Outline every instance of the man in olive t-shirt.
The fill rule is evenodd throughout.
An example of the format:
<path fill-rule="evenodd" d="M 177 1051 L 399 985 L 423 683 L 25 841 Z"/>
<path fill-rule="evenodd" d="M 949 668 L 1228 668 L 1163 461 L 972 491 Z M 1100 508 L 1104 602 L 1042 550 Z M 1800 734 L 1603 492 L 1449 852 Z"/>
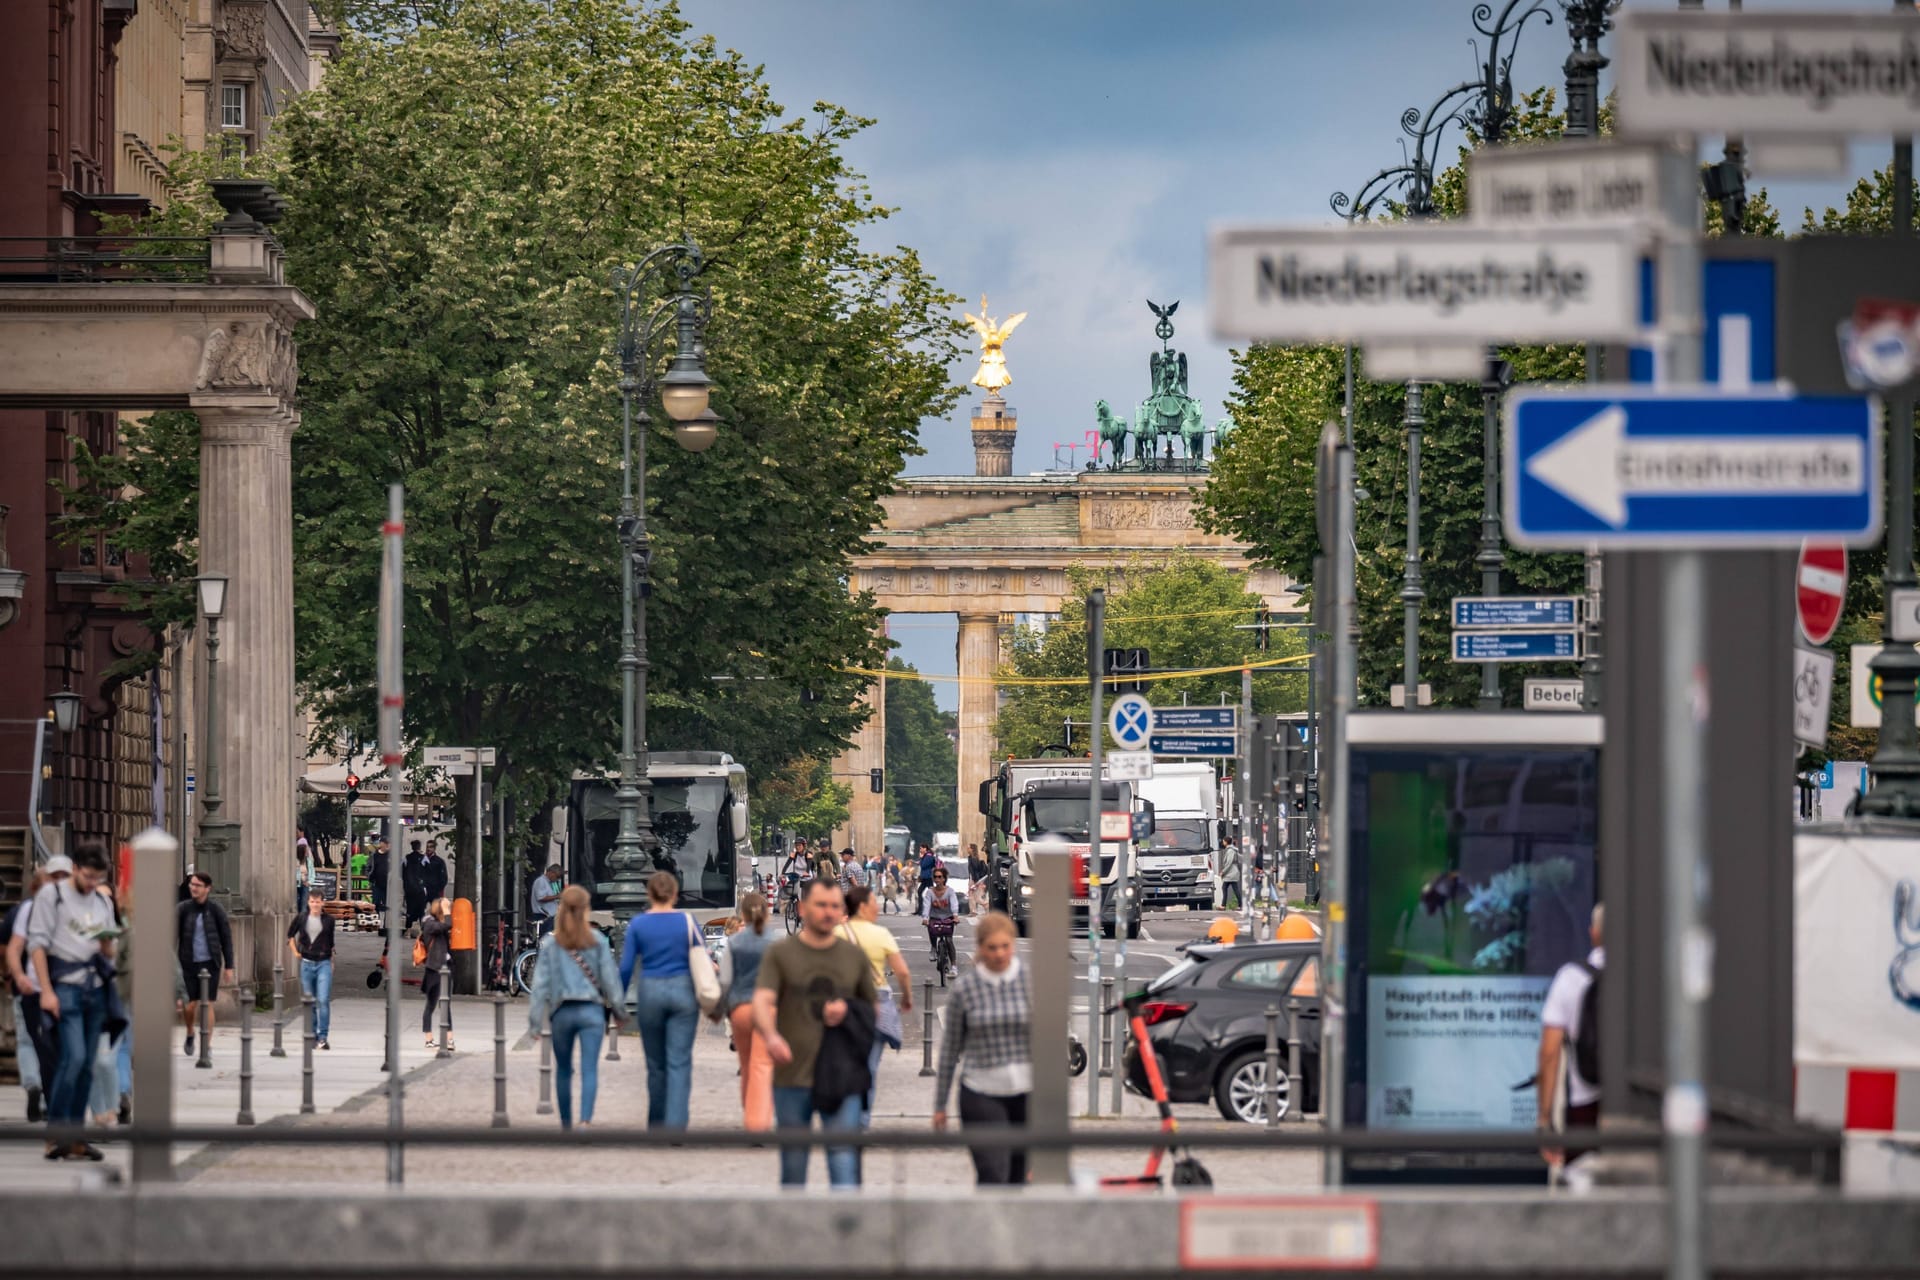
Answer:
<path fill-rule="evenodd" d="M 861 950 L 835 934 L 845 915 L 843 891 L 832 881 L 818 878 L 808 883 L 800 908 L 802 928 L 798 934 L 773 944 L 762 959 L 753 1007 L 754 1024 L 775 1063 L 774 1104 L 777 1125 L 810 1129 L 816 1112 L 812 1094 L 814 1066 L 826 1026 L 838 1026 L 845 1016 L 848 997 L 878 1001 L 871 966 Z M 860 1162 L 855 1148 L 829 1147 L 826 1156 L 831 1186 L 860 1186 Z M 858 1129 L 863 1115 L 864 1095 L 854 1094 L 843 1100 L 837 1111 L 820 1113 L 823 1129 Z M 808 1147 L 781 1147 L 781 1185 L 805 1186 L 808 1160 Z"/>

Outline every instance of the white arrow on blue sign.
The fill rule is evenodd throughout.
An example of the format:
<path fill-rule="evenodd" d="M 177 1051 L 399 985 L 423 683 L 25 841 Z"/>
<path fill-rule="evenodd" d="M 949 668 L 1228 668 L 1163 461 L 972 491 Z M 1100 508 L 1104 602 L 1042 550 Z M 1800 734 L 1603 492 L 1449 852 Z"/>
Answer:
<path fill-rule="evenodd" d="M 1570 391 L 1527 390 L 1511 394 L 1506 405 L 1506 524 L 1512 542 L 1524 547 L 1575 548 L 1591 544 L 1677 548 L 1705 546 L 1796 546 L 1807 537 L 1858 545 L 1878 539 L 1881 526 L 1878 409 L 1872 398 L 1855 396 L 1796 396 L 1777 390 L 1730 392 L 1622 387 Z"/>
<path fill-rule="evenodd" d="M 1109 713 L 1108 727 L 1115 741 L 1123 750 L 1132 751 L 1144 748 L 1152 734 L 1154 715 L 1153 709 L 1144 696 L 1129 692 L 1116 699 Z"/>
<path fill-rule="evenodd" d="M 1527 630 L 1523 631 L 1457 631 L 1452 634 L 1452 660 L 1456 662 L 1487 662 L 1575 660 L 1581 658 L 1580 631 Z"/>

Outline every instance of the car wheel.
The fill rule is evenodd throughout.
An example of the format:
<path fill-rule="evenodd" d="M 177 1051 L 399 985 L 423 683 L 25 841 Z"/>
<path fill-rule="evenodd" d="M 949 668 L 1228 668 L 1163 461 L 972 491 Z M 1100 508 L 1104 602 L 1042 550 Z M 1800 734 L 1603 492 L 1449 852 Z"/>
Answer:
<path fill-rule="evenodd" d="M 1216 1078 L 1215 1100 L 1218 1111 L 1226 1119 L 1251 1124 L 1264 1124 L 1266 1120 L 1266 1065 L 1264 1051 L 1248 1050 L 1231 1059 Z M 1278 1082 L 1277 1102 L 1280 1116 L 1284 1118 L 1290 1106 L 1287 1077 L 1282 1073 Z"/>

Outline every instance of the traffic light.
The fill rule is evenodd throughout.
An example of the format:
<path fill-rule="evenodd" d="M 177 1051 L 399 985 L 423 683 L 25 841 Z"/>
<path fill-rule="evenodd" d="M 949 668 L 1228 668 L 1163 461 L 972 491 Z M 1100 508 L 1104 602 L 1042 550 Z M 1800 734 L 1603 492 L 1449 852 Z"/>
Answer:
<path fill-rule="evenodd" d="M 1146 648 L 1111 648 L 1103 651 L 1103 672 L 1107 675 L 1144 674 L 1150 669 L 1149 652 Z M 1144 692 L 1146 682 L 1139 680 L 1118 680 L 1111 683 L 1109 687 L 1113 693 Z"/>
<path fill-rule="evenodd" d="M 884 793 L 884 769 L 875 767 L 869 770 L 870 791 L 875 794 Z"/>
<path fill-rule="evenodd" d="M 1270 647 L 1270 607 L 1263 603 L 1257 607 L 1256 620 L 1256 647 L 1260 652 L 1268 651 Z"/>
<path fill-rule="evenodd" d="M 357 800 L 361 781 L 358 775 L 350 771 L 345 778 L 347 793 L 347 807 L 350 815 Z"/>

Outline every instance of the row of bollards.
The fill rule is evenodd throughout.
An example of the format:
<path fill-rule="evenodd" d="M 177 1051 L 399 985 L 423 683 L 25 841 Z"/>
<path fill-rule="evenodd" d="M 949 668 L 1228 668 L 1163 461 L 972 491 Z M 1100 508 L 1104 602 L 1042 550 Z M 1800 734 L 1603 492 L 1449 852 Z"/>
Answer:
<path fill-rule="evenodd" d="M 1285 1100 L 1281 1096 L 1280 1047 L 1278 1028 L 1280 1010 L 1277 1004 L 1270 1003 L 1266 1010 L 1264 1114 L 1266 1128 L 1277 1128 L 1284 1117 L 1297 1122 L 1305 1119 L 1299 1024 L 1301 1005 L 1297 997 L 1288 1000 L 1288 1022 L 1286 1042 Z"/>

